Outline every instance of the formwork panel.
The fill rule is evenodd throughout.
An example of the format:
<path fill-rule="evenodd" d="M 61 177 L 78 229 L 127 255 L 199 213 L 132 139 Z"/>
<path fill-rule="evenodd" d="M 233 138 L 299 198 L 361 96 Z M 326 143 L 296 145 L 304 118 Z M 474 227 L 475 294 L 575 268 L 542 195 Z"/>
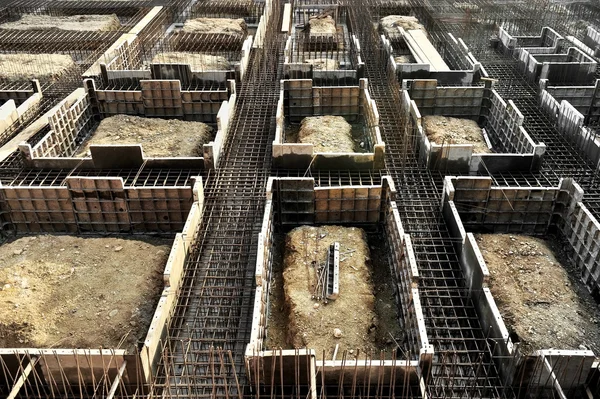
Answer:
<path fill-rule="evenodd" d="M 143 101 L 146 115 L 152 117 L 170 117 L 183 116 L 181 88 L 181 82 L 178 80 L 145 80 L 140 82 Z"/>
<path fill-rule="evenodd" d="M 2 204 L 2 209 L 6 212 L 3 218 L 5 223 L 14 228 L 15 232 L 20 234 L 46 232 L 77 232 L 77 224 L 69 192 L 63 187 L 30 187 L 26 188 L 14 187 L 3 187 L 0 191 L 0 200 Z"/>
<path fill-rule="evenodd" d="M 128 232 L 131 228 L 131 222 L 129 216 L 125 191 L 122 178 L 77 178 L 71 177 L 65 180 L 72 200 L 78 226 L 79 232 Z"/>

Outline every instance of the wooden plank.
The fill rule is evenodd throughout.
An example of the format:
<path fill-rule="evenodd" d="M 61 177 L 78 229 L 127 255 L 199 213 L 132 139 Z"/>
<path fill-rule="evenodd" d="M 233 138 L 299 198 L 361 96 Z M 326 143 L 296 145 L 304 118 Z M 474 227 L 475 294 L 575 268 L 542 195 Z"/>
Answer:
<path fill-rule="evenodd" d="M 429 40 L 423 30 L 407 30 L 405 38 L 410 37 L 406 44 L 414 44 L 414 48 L 410 48 L 416 52 L 415 58 L 421 60 L 422 62 L 430 64 L 432 71 L 449 71 L 450 69 L 441 56 Z"/>

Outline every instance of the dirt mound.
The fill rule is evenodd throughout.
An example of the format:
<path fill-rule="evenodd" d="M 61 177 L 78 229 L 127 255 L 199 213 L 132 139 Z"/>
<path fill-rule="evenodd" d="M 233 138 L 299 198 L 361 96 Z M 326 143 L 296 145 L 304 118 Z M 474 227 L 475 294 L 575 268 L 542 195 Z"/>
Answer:
<path fill-rule="evenodd" d="M 226 35 L 234 37 L 243 38 L 247 35 L 247 26 L 243 18 L 236 19 L 222 18 L 197 18 L 186 21 L 183 26 L 182 31 L 186 33 L 205 33 Z"/>
<path fill-rule="evenodd" d="M 156 118 L 148 118 L 125 115 L 117 115 L 102 120 L 95 132 L 82 146 L 75 156 L 84 156 L 88 153 L 90 145 L 129 144 L 141 144 L 145 156 L 156 157 L 197 157 L 203 155 L 203 145 L 211 140 L 213 136 L 213 128 L 201 122 L 191 122 L 176 120 L 167 120 Z"/>
<path fill-rule="evenodd" d="M 0 245 L 0 347 L 59 348 L 118 348 L 133 350 L 137 343 L 145 339 L 158 299 L 163 288 L 162 275 L 169 253 L 171 240 L 140 237 L 129 239 L 110 237 L 84 237 L 41 235 L 22 238 Z"/>
<path fill-rule="evenodd" d="M 379 322 L 376 318 L 374 289 L 367 264 L 370 260 L 369 248 L 366 243 L 366 235 L 362 229 L 333 226 L 312 227 L 304 226 L 292 230 L 286 237 L 284 261 L 283 279 L 285 298 L 285 305 L 288 310 L 289 322 L 287 333 L 287 341 L 289 345 L 300 348 L 305 347 L 316 349 L 317 357 L 322 358 L 323 349 L 330 357 L 337 343 L 340 351 L 360 349 L 362 353 L 377 350 L 374 333 Z M 325 263 L 329 245 L 335 242 L 340 242 L 340 293 L 337 299 L 326 304 L 319 303 L 312 297 L 316 281 L 316 264 Z M 333 333 L 335 329 L 341 330 L 341 336 L 336 338 Z"/>
<path fill-rule="evenodd" d="M 152 59 L 152 63 L 167 64 L 190 64 L 191 70 L 194 71 L 217 71 L 230 70 L 231 66 L 229 62 L 225 57 L 199 53 L 177 52 L 167 52 L 158 54 Z"/>
<path fill-rule="evenodd" d="M 326 153 L 339 152 L 354 152 L 354 143 L 352 139 L 352 127 L 342 116 L 319 116 L 304 118 L 301 123 L 300 130 L 298 134 L 298 143 L 312 143 L 314 152 Z"/>
<path fill-rule="evenodd" d="M 37 79 L 44 80 L 55 80 L 67 70 L 76 66 L 70 55 L 58 54 L 40 54 L 14 53 L 12 54 L 0 54 L 0 78 L 13 81 Z"/>
<path fill-rule="evenodd" d="M 323 71 L 338 70 L 339 68 L 339 63 L 337 60 L 326 58 L 317 58 L 313 59 L 305 59 L 304 62 L 306 64 L 310 64 L 313 66 L 313 70 L 325 70 Z"/>
<path fill-rule="evenodd" d="M 421 24 L 417 18 L 412 16 L 396 15 L 390 15 L 385 17 L 380 20 L 380 25 L 384 32 L 389 36 L 394 36 L 399 35 L 398 27 L 402 27 L 404 30 L 419 30 L 426 31 L 424 26 Z"/>
<path fill-rule="evenodd" d="M 600 311 L 578 277 L 570 279 L 567 269 L 569 262 L 557 260 L 555 254 L 560 255 L 559 246 L 540 239 L 526 236 L 497 234 L 485 234 L 476 237 L 484 259 L 490 271 L 490 289 L 497 304 L 509 331 L 518 336 L 523 350 L 528 353 L 541 349 L 581 349 L 585 348 L 593 350 L 596 354 L 600 353 Z"/>
<path fill-rule="evenodd" d="M 0 29 L 31 30 L 57 30 L 80 31 L 111 31 L 120 29 L 121 25 L 119 19 L 115 14 L 99 15 L 84 15 L 62 16 L 28 14 L 24 14 L 18 21 L 4 23 L 0 25 Z"/>
<path fill-rule="evenodd" d="M 428 138 L 435 143 L 447 145 L 452 144 L 474 144 L 473 153 L 491 153 L 492 151 L 488 148 L 483 135 L 482 130 L 475 121 L 468 119 L 457 118 L 434 115 L 423 117 L 423 128 Z"/>
<path fill-rule="evenodd" d="M 309 18 L 309 32 L 311 36 L 332 36 L 337 33 L 335 21 L 331 16 L 327 15 L 328 16 L 314 16 Z"/>

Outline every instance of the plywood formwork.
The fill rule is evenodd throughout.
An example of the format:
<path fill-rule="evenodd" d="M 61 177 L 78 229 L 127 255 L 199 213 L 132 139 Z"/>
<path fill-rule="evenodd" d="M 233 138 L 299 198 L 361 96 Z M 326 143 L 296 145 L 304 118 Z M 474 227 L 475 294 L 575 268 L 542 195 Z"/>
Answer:
<path fill-rule="evenodd" d="M 2 104 L 0 107 L 0 147 L 9 141 L 16 133 L 20 129 L 36 114 L 39 109 L 43 96 L 38 81 L 32 81 L 32 90 L 20 90 L 14 91 L 8 90 L 0 91 L 0 100 Z"/>
<path fill-rule="evenodd" d="M 162 232 L 167 233 L 182 230 L 188 214 L 194 202 L 194 192 L 199 187 L 177 187 L 161 186 L 145 187 L 125 186 L 122 178 L 100 177 L 84 177 L 70 176 L 65 179 L 63 184 L 56 186 L 0 186 L 0 206 L 3 229 L 21 234 L 46 232 L 59 233 L 136 233 Z"/>
<path fill-rule="evenodd" d="M 193 241 L 197 235 L 202 214 L 204 201 L 201 180 L 197 181 L 194 191 L 193 204 L 185 220 L 184 227 L 176 235 L 163 273 L 164 289 L 160 298 L 144 341 L 139 350 L 134 353 L 119 349 L 55 349 L 33 348 L 18 349 L 4 348 L 0 349 L 0 385 L 12 390 L 13 395 L 46 391 L 58 396 L 67 396 L 83 391 L 93 390 L 97 394 L 108 397 L 115 395 L 124 396 L 148 393 L 162 348 L 167 326 L 175 305 L 176 293 L 181 285 L 183 277 L 183 266 L 191 250 Z M 74 180 L 77 191 L 89 193 L 115 184 L 115 179 L 100 181 L 83 181 Z M 113 229 L 105 230 L 95 228 L 93 216 L 91 223 L 86 224 L 96 232 L 117 232 Z M 83 209 L 87 212 L 99 206 L 106 208 L 106 202 L 103 206 L 88 202 Z M 111 224 L 118 226 L 118 218 L 108 217 L 117 224 Z M 69 233 L 80 233 L 75 230 Z"/>
<path fill-rule="evenodd" d="M 391 252 L 391 268 L 397 283 L 397 304 L 401 309 L 409 339 L 410 355 L 405 358 L 400 356 L 391 360 L 376 359 L 376 355 L 364 359 L 348 360 L 342 354 L 343 360 L 317 360 L 313 351 L 310 360 L 317 368 L 316 380 L 324 387 L 348 387 L 353 383 L 362 390 L 377 386 L 418 386 L 421 377 L 426 378 L 431 368 L 433 349 L 429 343 L 419 298 L 418 279 L 410 235 L 404 233 L 395 200 L 395 189 L 389 178 L 383 177 L 381 185 L 364 187 L 367 191 L 376 190 L 374 201 L 378 201 L 377 218 L 370 219 L 370 213 L 355 209 L 354 218 L 347 219 L 337 210 L 340 199 L 337 194 L 341 194 L 341 200 L 356 201 L 356 187 L 315 187 L 313 178 L 270 178 L 267 187 L 266 203 L 261 232 L 259 236 L 255 277 L 257 285 L 253 310 L 251 337 L 246 350 L 246 363 L 251 380 L 267 386 L 271 385 L 272 377 L 257 366 L 263 363 L 263 358 L 278 355 L 285 362 L 297 360 L 298 354 L 295 350 L 269 351 L 263 348 L 269 310 L 268 296 L 273 258 L 274 232 L 279 226 L 296 226 L 306 224 L 320 224 L 318 216 L 319 208 L 334 209 L 325 222 L 346 225 L 383 225 Z M 292 215 L 292 209 L 302 216 L 292 219 L 286 215 Z M 292 378 L 291 374 L 286 373 L 286 378 Z M 276 382 L 280 375 L 274 375 Z M 321 200 L 325 205 L 317 205 Z"/>
<path fill-rule="evenodd" d="M 460 172 L 474 174 L 480 172 L 490 173 L 508 171 L 536 171 L 540 166 L 546 147 L 543 143 L 535 143 L 523 127 L 524 117 L 512 101 L 505 102 L 494 89 L 489 81 L 483 86 L 453 87 L 440 87 L 437 80 L 411 80 L 404 82 L 401 94 L 403 113 L 407 122 L 404 128 L 408 130 L 410 136 L 417 137 L 419 148 L 419 158 L 429 169 Z M 439 144 L 431 142 L 424 131 L 422 120 L 423 115 L 441 115 L 476 120 L 483 129 L 497 153 L 473 153 L 473 144 Z"/>
<path fill-rule="evenodd" d="M 277 110 L 277 125 L 275 139 L 273 143 L 273 150 L 274 166 L 279 167 L 304 169 L 310 167 L 317 169 L 363 169 L 372 168 L 379 169 L 383 167 L 385 147 L 379 128 L 379 114 L 374 101 L 370 96 L 366 79 L 360 79 L 360 86 L 315 86 L 312 79 L 299 79 L 297 80 L 283 80 Z M 299 124 L 305 117 L 318 116 L 322 115 L 343 116 L 347 122 L 363 124 L 367 132 L 365 146 L 372 151 L 364 153 L 320 153 L 313 151 L 313 144 L 285 143 L 285 133 L 286 123 Z"/>
<path fill-rule="evenodd" d="M 446 177 L 444 185 L 442 211 L 457 251 L 467 287 L 472 298 L 482 326 L 496 343 L 493 349 L 500 373 L 506 384 L 514 386 L 517 391 L 557 390 L 562 393 L 580 389 L 594 372 L 594 360 L 596 356 L 591 350 L 562 350 L 558 348 L 549 348 L 535 351 L 531 354 L 522 354 L 509 335 L 508 330 L 488 286 L 489 272 L 474 236 L 470 231 L 477 231 L 478 226 L 484 226 L 488 231 L 533 234 L 546 234 L 552 227 L 560 229 L 576 252 L 573 261 L 584 268 L 589 265 L 583 259 L 590 260 L 585 251 L 595 248 L 594 234 L 582 233 L 593 221 L 581 215 L 582 209 L 587 210 L 580 201 L 583 193 L 580 187 L 570 179 L 563 180 L 559 186 L 540 189 L 530 188 L 523 191 L 515 187 L 492 187 L 490 178 L 460 177 Z M 584 271 L 581 277 L 592 292 L 596 283 L 590 284 L 589 274 Z M 491 193 L 496 190 L 507 192 L 507 197 L 500 199 Z M 503 212 L 497 212 L 498 207 L 492 204 L 497 201 L 502 202 Z M 492 220 L 482 219 L 481 214 L 491 214 Z M 526 213 L 533 216 L 525 219 L 521 215 Z M 507 210 L 504 205 L 510 203 L 511 207 Z"/>

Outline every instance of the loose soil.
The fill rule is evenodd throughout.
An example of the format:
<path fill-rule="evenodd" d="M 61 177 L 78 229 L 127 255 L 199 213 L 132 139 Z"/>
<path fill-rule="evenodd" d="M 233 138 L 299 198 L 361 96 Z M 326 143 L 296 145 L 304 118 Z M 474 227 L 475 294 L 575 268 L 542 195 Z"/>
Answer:
<path fill-rule="evenodd" d="M 197 18 L 195 19 L 187 20 L 184 24 L 182 31 L 188 33 L 205 33 L 225 35 L 241 38 L 245 38 L 247 34 L 247 26 L 243 18 L 236 19 L 222 18 Z"/>
<path fill-rule="evenodd" d="M 309 34 L 312 36 L 335 36 L 337 32 L 336 25 L 334 20 L 331 16 L 327 15 L 325 16 L 314 16 L 310 17 L 308 22 L 309 26 Z"/>
<path fill-rule="evenodd" d="M 163 286 L 162 275 L 169 253 L 171 240 L 142 237 L 131 239 L 111 237 L 86 237 L 41 235 L 21 238 L 3 244 L 0 248 L 0 348 L 119 348 L 133 351 L 137 343 L 144 340 Z"/>
<path fill-rule="evenodd" d="M 225 57 L 199 53 L 179 52 L 166 52 L 157 54 L 152 60 L 152 63 L 161 64 L 190 64 L 191 71 L 226 71 L 231 69 L 231 66 L 229 62 Z"/>
<path fill-rule="evenodd" d="M 354 143 L 352 139 L 352 127 L 343 117 L 326 115 L 326 116 L 307 117 L 302 120 L 298 136 L 298 143 L 312 143 L 314 152 L 326 153 L 339 152 L 354 152 Z"/>
<path fill-rule="evenodd" d="M 12 81 L 38 79 L 47 81 L 56 79 L 68 69 L 77 66 L 70 55 L 58 54 L 40 54 L 14 53 L 12 54 L 0 54 L 0 78 L 6 79 Z"/>
<path fill-rule="evenodd" d="M 307 347 L 316 350 L 318 359 L 323 358 L 323 349 L 327 359 L 331 359 L 335 346 L 339 343 L 338 360 L 345 349 L 349 356 L 357 356 L 357 348 L 361 354 L 383 350 L 389 353 L 404 343 L 404 334 L 398 321 L 398 314 L 394 296 L 394 285 L 390 275 L 384 241 L 379 237 L 370 237 L 371 255 L 367 243 L 367 237 L 361 229 L 334 226 L 312 227 L 305 226 L 293 230 L 287 235 L 284 245 L 282 236 L 276 240 L 270 292 L 270 309 L 267 338 L 264 345 L 268 348 L 297 348 Z M 340 243 L 340 294 L 337 300 L 324 303 L 311 299 L 316 276 L 313 261 L 325 263 L 328 246 L 336 241 Z M 338 339 L 333 334 L 335 328 L 340 328 L 342 335 Z"/>
<path fill-rule="evenodd" d="M 99 15 L 83 15 L 61 16 L 26 14 L 16 21 L 5 23 L 0 25 L 0 29 L 29 30 L 57 30 L 80 31 L 111 31 L 120 29 L 121 25 L 118 18 L 115 14 Z"/>
<path fill-rule="evenodd" d="M 490 153 L 493 151 L 488 148 L 483 135 L 482 130 L 475 121 L 469 119 L 455 118 L 436 115 L 423 116 L 423 128 L 428 138 L 435 143 L 440 145 L 459 144 L 473 144 L 473 153 Z"/>
<path fill-rule="evenodd" d="M 339 63 L 337 60 L 326 58 L 317 58 L 313 59 L 305 59 L 304 62 L 306 64 L 310 64 L 313 66 L 313 70 L 322 70 L 326 71 L 337 70 L 339 69 Z"/>
<path fill-rule="evenodd" d="M 144 156 L 155 157 L 197 157 L 203 155 L 203 145 L 213 138 L 213 128 L 201 122 L 191 122 L 176 120 L 167 120 L 156 118 L 148 118 L 125 115 L 117 115 L 102 120 L 99 126 L 90 138 L 84 142 L 75 156 L 82 157 L 88 155 L 90 145 L 131 144 L 141 144 Z"/>
<path fill-rule="evenodd" d="M 542 349 L 590 349 L 596 353 L 600 353 L 600 309 L 588 292 L 561 247 L 557 242 L 519 235 L 487 234 L 475 236 L 490 273 L 490 289 L 510 333 L 520 341 L 522 350 L 527 353 Z"/>
<path fill-rule="evenodd" d="M 400 34 L 398 28 L 401 27 L 405 30 L 421 30 L 426 32 L 425 27 L 421 24 L 417 18 L 413 16 L 395 15 L 390 15 L 385 17 L 380 20 L 380 25 L 386 35 L 391 37 L 396 36 Z"/>

